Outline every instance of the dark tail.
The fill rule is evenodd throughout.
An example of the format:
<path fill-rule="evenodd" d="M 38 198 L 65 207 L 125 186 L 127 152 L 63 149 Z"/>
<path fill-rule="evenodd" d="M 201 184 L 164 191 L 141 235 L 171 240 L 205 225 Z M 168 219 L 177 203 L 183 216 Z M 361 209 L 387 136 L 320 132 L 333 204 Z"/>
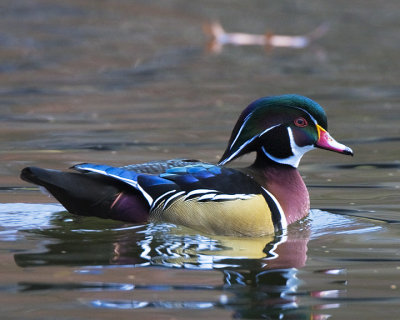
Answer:
<path fill-rule="evenodd" d="M 75 214 L 89 216 L 95 216 L 105 218 L 111 218 L 111 208 L 116 198 L 121 191 L 121 187 L 112 180 L 100 175 L 91 173 L 87 174 L 68 172 L 64 172 L 34 167 L 27 167 L 22 170 L 21 175 L 21 179 L 44 187 L 50 193 L 70 212 Z"/>

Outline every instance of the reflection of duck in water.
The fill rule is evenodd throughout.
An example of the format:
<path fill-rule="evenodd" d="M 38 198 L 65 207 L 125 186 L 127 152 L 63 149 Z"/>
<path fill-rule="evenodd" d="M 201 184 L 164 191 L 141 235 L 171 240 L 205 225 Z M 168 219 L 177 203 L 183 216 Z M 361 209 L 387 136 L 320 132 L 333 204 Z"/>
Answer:
<path fill-rule="evenodd" d="M 168 222 L 189 227 L 208 234 L 240 236 L 261 236 L 271 234 L 306 216 L 309 210 L 309 198 L 307 189 L 297 169 L 299 163 L 303 155 L 316 147 L 346 154 L 352 154 L 351 149 L 335 141 L 327 131 L 327 120 L 324 110 L 315 102 L 305 97 L 297 95 L 284 95 L 258 99 L 249 105 L 241 114 L 234 128 L 228 145 L 218 165 L 196 161 L 176 160 L 133 165 L 120 168 L 94 164 L 82 164 L 75 166 L 76 173 L 62 172 L 31 167 L 23 169 L 21 179 L 43 186 L 61 202 L 70 212 L 82 215 L 90 215 L 132 222 L 143 222 L 148 220 L 158 222 Z M 228 163 L 245 154 L 253 151 L 257 153 L 256 161 L 249 167 L 234 169 L 226 167 Z"/>
<path fill-rule="evenodd" d="M 210 308 L 219 308 L 231 310 L 236 317 L 259 318 L 267 313 L 271 319 L 282 319 L 281 314 L 297 308 L 296 292 L 298 283 L 297 270 L 305 264 L 309 231 L 307 221 L 292 225 L 286 234 L 271 235 L 257 238 L 241 238 L 201 235 L 189 229 L 163 224 L 149 224 L 145 226 L 122 226 L 114 222 L 101 223 L 92 228 L 96 221 L 90 218 L 74 219 L 61 228 L 65 224 L 60 213 L 52 222 L 55 228 L 34 230 L 30 231 L 43 236 L 46 240 L 44 252 L 15 253 L 15 262 L 22 267 L 58 265 L 84 266 L 77 269 L 92 272 L 105 272 L 108 265 L 113 265 L 112 269 L 121 281 L 126 281 L 127 276 L 141 270 L 141 274 L 151 275 L 149 279 L 139 279 L 130 283 L 120 283 L 121 288 L 129 285 L 135 292 L 132 296 L 133 301 L 115 298 L 115 291 L 119 289 L 114 283 L 102 282 L 98 284 L 90 282 L 60 283 L 51 277 L 47 283 L 33 282 L 20 283 L 21 290 L 48 290 L 52 288 L 88 289 L 106 291 L 107 285 L 113 286 L 111 293 L 104 292 L 101 297 L 94 294 L 92 303 L 88 295 L 84 296 L 86 301 L 105 308 L 184 308 L 190 306 L 189 308 L 203 308 L 205 304 Z M 172 276 L 170 282 L 161 279 L 165 273 L 158 274 L 157 270 L 149 269 L 147 273 L 139 266 L 149 266 L 207 270 L 219 270 L 222 276 L 220 284 L 196 286 L 190 282 L 190 273 L 187 274 L 189 283 L 180 282 L 175 284 Z M 171 290 L 170 301 L 157 298 L 154 302 L 145 294 L 143 299 L 141 292 Z M 210 302 L 197 301 L 196 292 L 209 290 Z M 181 289 L 185 292 L 185 301 L 177 301 L 175 295 L 182 298 Z M 310 312 L 309 308 L 304 308 L 297 313 L 306 314 Z M 103 281 L 111 281 L 105 274 Z M 82 252 L 82 243 L 86 244 Z M 107 220 L 96 220 L 100 222 Z"/>
<path fill-rule="evenodd" d="M 145 266 L 149 265 L 203 269 L 213 269 L 223 267 L 231 267 L 235 268 L 244 261 L 254 263 L 258 267 L 263 264 L 263 269 L 290 268 L 298 268 L 303 266 L 306 259 L 307 245 L 310 231 L 307 223 L 302 222 L 298 225 L 291 226 L 286 232 L 280 232 L 276 235 L 269 235 L 261 237 L 239 237 L 202 235 L 188 228 L 166 224 L 131 225 L 125 226 L 120 223 L 103 220 L 94 220 L 90 218 L 74 218 L 65 223 L 66 215 L 60 213 L 55 215 L 51 222 L 54 228 L 34 229 L 28 233 L 36 234 L 46 239 L 42 250 L 16 254 L 15 259 L 17 264 L 22 267 L 41 265 L 120 265 Z M 85 243 L 86 252 L 82 252 L 82 243 Z"/>
<path fill-rule="evenodd" d="M 286 232 L 281 232 L 276 235 L 269 235 L 261 237 L 239 237 L 203 235 L 193 232 L 193 230 L 182 227 L 171 228 L 166 233 L 166 226 L 159 230 L 160 225 L 154 225 L 155 230 L 150 225 L 147 231 L 147 237 L 138 243 L 142 247 L 143 253 L 141 257 L 146 259 L 153 265 L 180 267 L 190 267 L 202 269 L 211 269 L 223 267 L 235 267 L 243 261 L 254 263 L 259 267 L 263 264 L 263 269 L 290 268 L 298 268 L 304 266 L 306 259 L 307 245 L 310 233 L 307 224 L 302 224 L 301 233 L 295 228 L 291 228 Z M 119 243 L 114 250 L 113 262 L 126 261 L 127 251 Z"/>

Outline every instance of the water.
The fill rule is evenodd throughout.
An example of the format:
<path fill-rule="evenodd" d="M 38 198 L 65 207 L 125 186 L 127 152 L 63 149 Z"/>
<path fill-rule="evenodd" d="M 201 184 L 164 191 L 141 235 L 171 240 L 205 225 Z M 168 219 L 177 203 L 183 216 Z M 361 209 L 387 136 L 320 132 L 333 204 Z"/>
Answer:
<path fill-rule="evenodd" d="M 3 319 L 114 319 L 118 317 L 152 319 L 242 318 L 293 319 L 397 319 L 400 300 L 400 235 L 399 72 L 399 5 L 397 1 L 373 2 L 343 1 L 251 2 L 187 2 L 175 0 L 149 3 L 138 1 L 70 1 L 66 2 L 13 0 L 2 2 L 0 13 L 0 251 L 1 258 L 0 303 Z M 310 192 L 312 211 L 308 218 L 292 225 L 286 233 L 258 239 L 238 239 L 209 236 L 171 225 L 138 225 L 68 215 L 59 204 L 18 179 L 20 169 L 27 165 L 64 169 L 78 162 L 98 162 L 121 165 L 159 159 L 187 157 L 214 162 L 221 156 L 238 113 L 256 97 L 283 93 L 299 93 L 317 100 L 327 110 L 330 134 L 356 151 L 354 159 L 323 151 L 313 151 L 304 157 L 300 168 Z M 329 24 L 329 30 L 323 37 L 305 49 L 287 49 L 225 46 L 219 54 L 207 51 L 207 39 L 202 30 L 203 23 L 218 19 L 227 30 L 260 34 L 268 30 L 281 34 L 295 35 L 307 33 L 322 24 Z M 251 160 L 247 157 L 238 161 L 243 164 Z"/>

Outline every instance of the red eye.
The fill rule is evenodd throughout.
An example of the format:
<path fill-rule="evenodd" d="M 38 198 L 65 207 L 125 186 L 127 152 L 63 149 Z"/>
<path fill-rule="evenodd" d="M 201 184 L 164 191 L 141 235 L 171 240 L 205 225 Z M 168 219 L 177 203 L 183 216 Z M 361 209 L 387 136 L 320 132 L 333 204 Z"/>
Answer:
<path fill-rule="evenodd" d="M 306 127 L 308 124 L 307 120 L 302 117 L 300 117 L 294 120 L 294 124 L 298 127 Z"/>

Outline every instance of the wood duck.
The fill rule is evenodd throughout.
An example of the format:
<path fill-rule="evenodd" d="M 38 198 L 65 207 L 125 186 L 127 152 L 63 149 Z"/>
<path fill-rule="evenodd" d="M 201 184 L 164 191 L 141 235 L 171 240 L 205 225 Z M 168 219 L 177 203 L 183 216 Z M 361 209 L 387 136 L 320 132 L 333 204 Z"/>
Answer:
<path fill-rule="evenodd" d="M 24 168 L 21 173 L 22 179 L 43 187 L 55 197 L 69 212 L 80 215 L 101 217 L 136 223 L 148 221 L 165 222 L 182 225 L 210 234 L 241 236 L 261 236 L 273 233 L 306 216 L 310 208 L 308 191 L 297 169 L 302 156 L 315 147 L 349 155 L 354 155 L 350 148 L 334 140 L 327 131 L 327 119 L 323 108 L 311 99 L 298 95 L 282 95 L 261 98 L 251 103 L 241 114 L 234 128 L 227 147 L 218 164 L 205 163 L 200 161 L 179 159 L 164 161 L 157 161 L 121 167 L 112 167 L 107 165 L 86 163 L 73 166 L 74 172 L 64 172 L 33 167 Z M 236 158 L 254 151 L 257 157 L 251 166 L 243 168 L 230 168 L 225 166 Z"/>

